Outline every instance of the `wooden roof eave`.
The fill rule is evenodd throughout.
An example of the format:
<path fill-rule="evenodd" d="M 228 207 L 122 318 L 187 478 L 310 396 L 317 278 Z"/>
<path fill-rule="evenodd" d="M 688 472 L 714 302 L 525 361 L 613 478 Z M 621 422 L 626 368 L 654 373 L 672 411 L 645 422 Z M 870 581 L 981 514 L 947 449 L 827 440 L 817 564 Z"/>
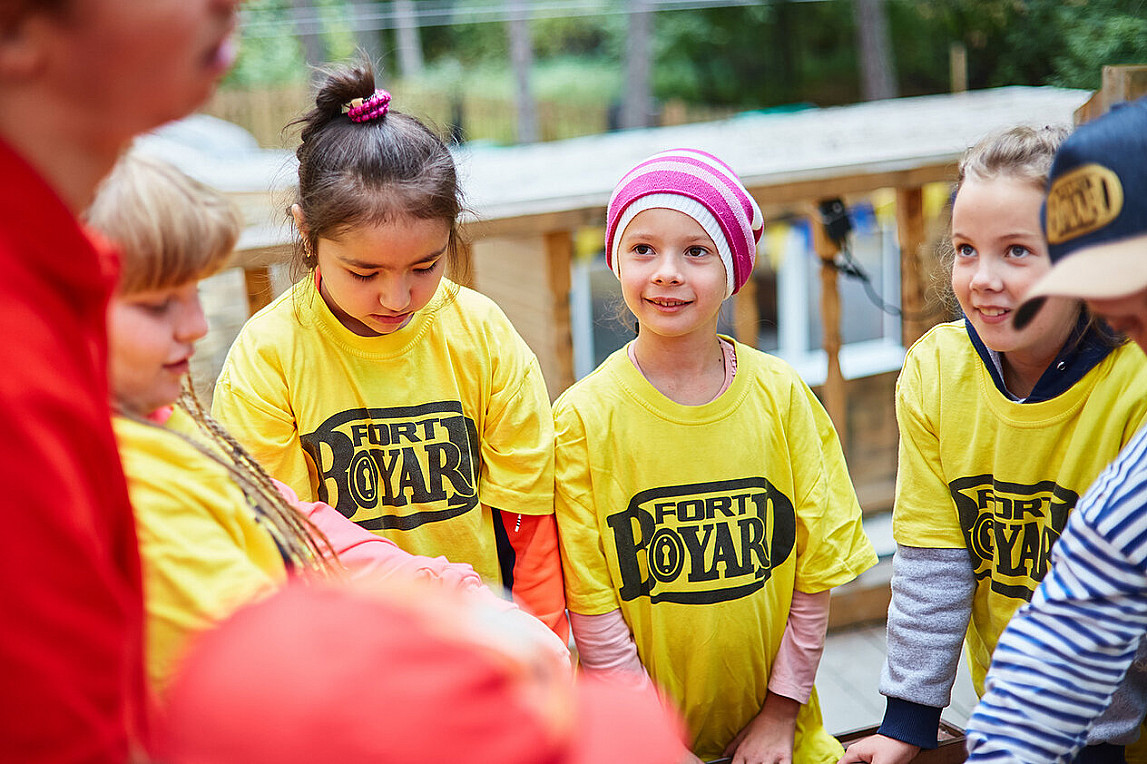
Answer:
<path fill-rule="evenodd" d="M 911 161 L 891 161 L 854 165 L 816 168 L 804 171 L 744 177 L 743 181 L 760 205 L 767 219 L 782 213 L 804 212 L 808 204 L 826 198 L 865 194 L 881 189 L 917 188 L 928 183 L 954 181 L 958 156 L 938 155 Z M 604 224 L 608 194 L 595 194 L 576 198 L 567 197 L 531 200 L 490 206 L 478 213 L 471 213 L 464 218 L 463 225 L 467 235 L 473 238 L 541 234 Z"/>

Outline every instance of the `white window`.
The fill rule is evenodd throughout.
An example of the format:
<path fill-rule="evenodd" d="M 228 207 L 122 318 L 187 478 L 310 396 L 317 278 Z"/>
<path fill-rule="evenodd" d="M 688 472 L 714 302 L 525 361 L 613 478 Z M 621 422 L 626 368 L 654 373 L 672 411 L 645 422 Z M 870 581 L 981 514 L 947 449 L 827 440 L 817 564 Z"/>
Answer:
<path fill-rule="evenodd" d="M 869 277 L 868 287 L 860 280 L 838 272 L 837 283 L 841 308 L 841 370 L 845 378 L 862 377 L 899 369 L 902 364 L 905 350 L 901 344 L 899 251 L 894 221 L 880 219 L 873 212 L 871 203 L 853 205 L 850 211 L 854 227 L 849 239 L 852 257 Z M 790 362 L 810 386 L 823 383 L 827 372 L 827 356 L 822 347 L 823 331 L 821 316 L 821 264 L 812 247 L 810 223 L 802 218 L 787 224 L 787 235 L 769 237 L 769 244 L 784 246 L 784 251 L 775 255 L 767 250 L 763 254 L 769 262 L 780 262 L 776 274 L 777 340 L 775 347 L 761 347 Z"/>
<path fill-rule="evenodd" d="M 822 346 L 820 262 L 812 248 L 810 223 L 804 218 L 769 220 L 753 277 L 756 288 L 756 305 L 759 318 L 757 346 L 790 362 L 810 386 L 824 383 L 828 361 Z M 841 306 L 841 365 L 844 378 L 864 377 L 901 368 L 905 352 L 901 343 L 899 250 L 895 222 L 890 215 L 876 215 L 870 202 L 859 202 L 849 209 L 854 228 L 850 235 L 851 255 L 870 278 L 870 290 L 861 281 L 838 273 L 837 281 Z M 572 273 L 571 312 L 575 374 L 578 379 L 589 373 L 608 355 L 634 337 L 633 318 L 622 302 L 618 280 L 605 265 L 604 252 L 598 245 L 595 250 L 586 246 L 576 255 Z M 733 299 L 724 303 L 717 330 L 735 336 Z M 577 236 L 578 242 L 601 242 L 600 236 Z"/>

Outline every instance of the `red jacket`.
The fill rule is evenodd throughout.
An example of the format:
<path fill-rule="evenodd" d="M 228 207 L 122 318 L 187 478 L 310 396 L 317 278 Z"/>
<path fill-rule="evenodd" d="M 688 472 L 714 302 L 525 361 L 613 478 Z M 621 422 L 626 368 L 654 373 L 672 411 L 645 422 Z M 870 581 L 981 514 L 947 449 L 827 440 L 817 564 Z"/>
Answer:
<path fill-rule="evenodd" d="M 114 268 L 101 267 L 101 256 L 64 204 L 34 169 L 0 140 L 0 513 L 0 694 L 5 708 L 0 717 L 0 751 L 5 762 L 124 762 L 146 736 L 142 636 L 141 574 L 133 518 L 109 420 L 106 315 Z"/>

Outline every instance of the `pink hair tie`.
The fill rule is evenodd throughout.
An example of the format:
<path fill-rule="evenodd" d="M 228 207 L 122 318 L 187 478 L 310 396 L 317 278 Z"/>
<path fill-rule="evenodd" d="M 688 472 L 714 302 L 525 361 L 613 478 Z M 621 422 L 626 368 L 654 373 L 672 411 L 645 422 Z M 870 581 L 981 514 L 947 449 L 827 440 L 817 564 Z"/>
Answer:
<path fill-rule="evenodd" d="M 382 118 L 387 114 L 391 96 L 386 90 L 376 89 L 372 95 L 366 98 L 354 98 L 348 105 L 348 115 L 353 122 L 360 123 Z"/>

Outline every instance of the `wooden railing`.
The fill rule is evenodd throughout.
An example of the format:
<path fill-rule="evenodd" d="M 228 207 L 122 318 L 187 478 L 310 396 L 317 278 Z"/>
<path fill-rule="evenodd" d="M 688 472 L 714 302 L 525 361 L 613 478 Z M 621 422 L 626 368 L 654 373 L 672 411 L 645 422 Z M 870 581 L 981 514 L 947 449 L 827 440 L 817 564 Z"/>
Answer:
<path fill-rule="evenodd" d="M 1147 95 L 1147 65 L 1135 66 L 1103 66 L 1101 87 L 1075 114 L 1076 125 L 1095 119 L 1108 111 L 1115 104 L 1134 100 Z"/>

